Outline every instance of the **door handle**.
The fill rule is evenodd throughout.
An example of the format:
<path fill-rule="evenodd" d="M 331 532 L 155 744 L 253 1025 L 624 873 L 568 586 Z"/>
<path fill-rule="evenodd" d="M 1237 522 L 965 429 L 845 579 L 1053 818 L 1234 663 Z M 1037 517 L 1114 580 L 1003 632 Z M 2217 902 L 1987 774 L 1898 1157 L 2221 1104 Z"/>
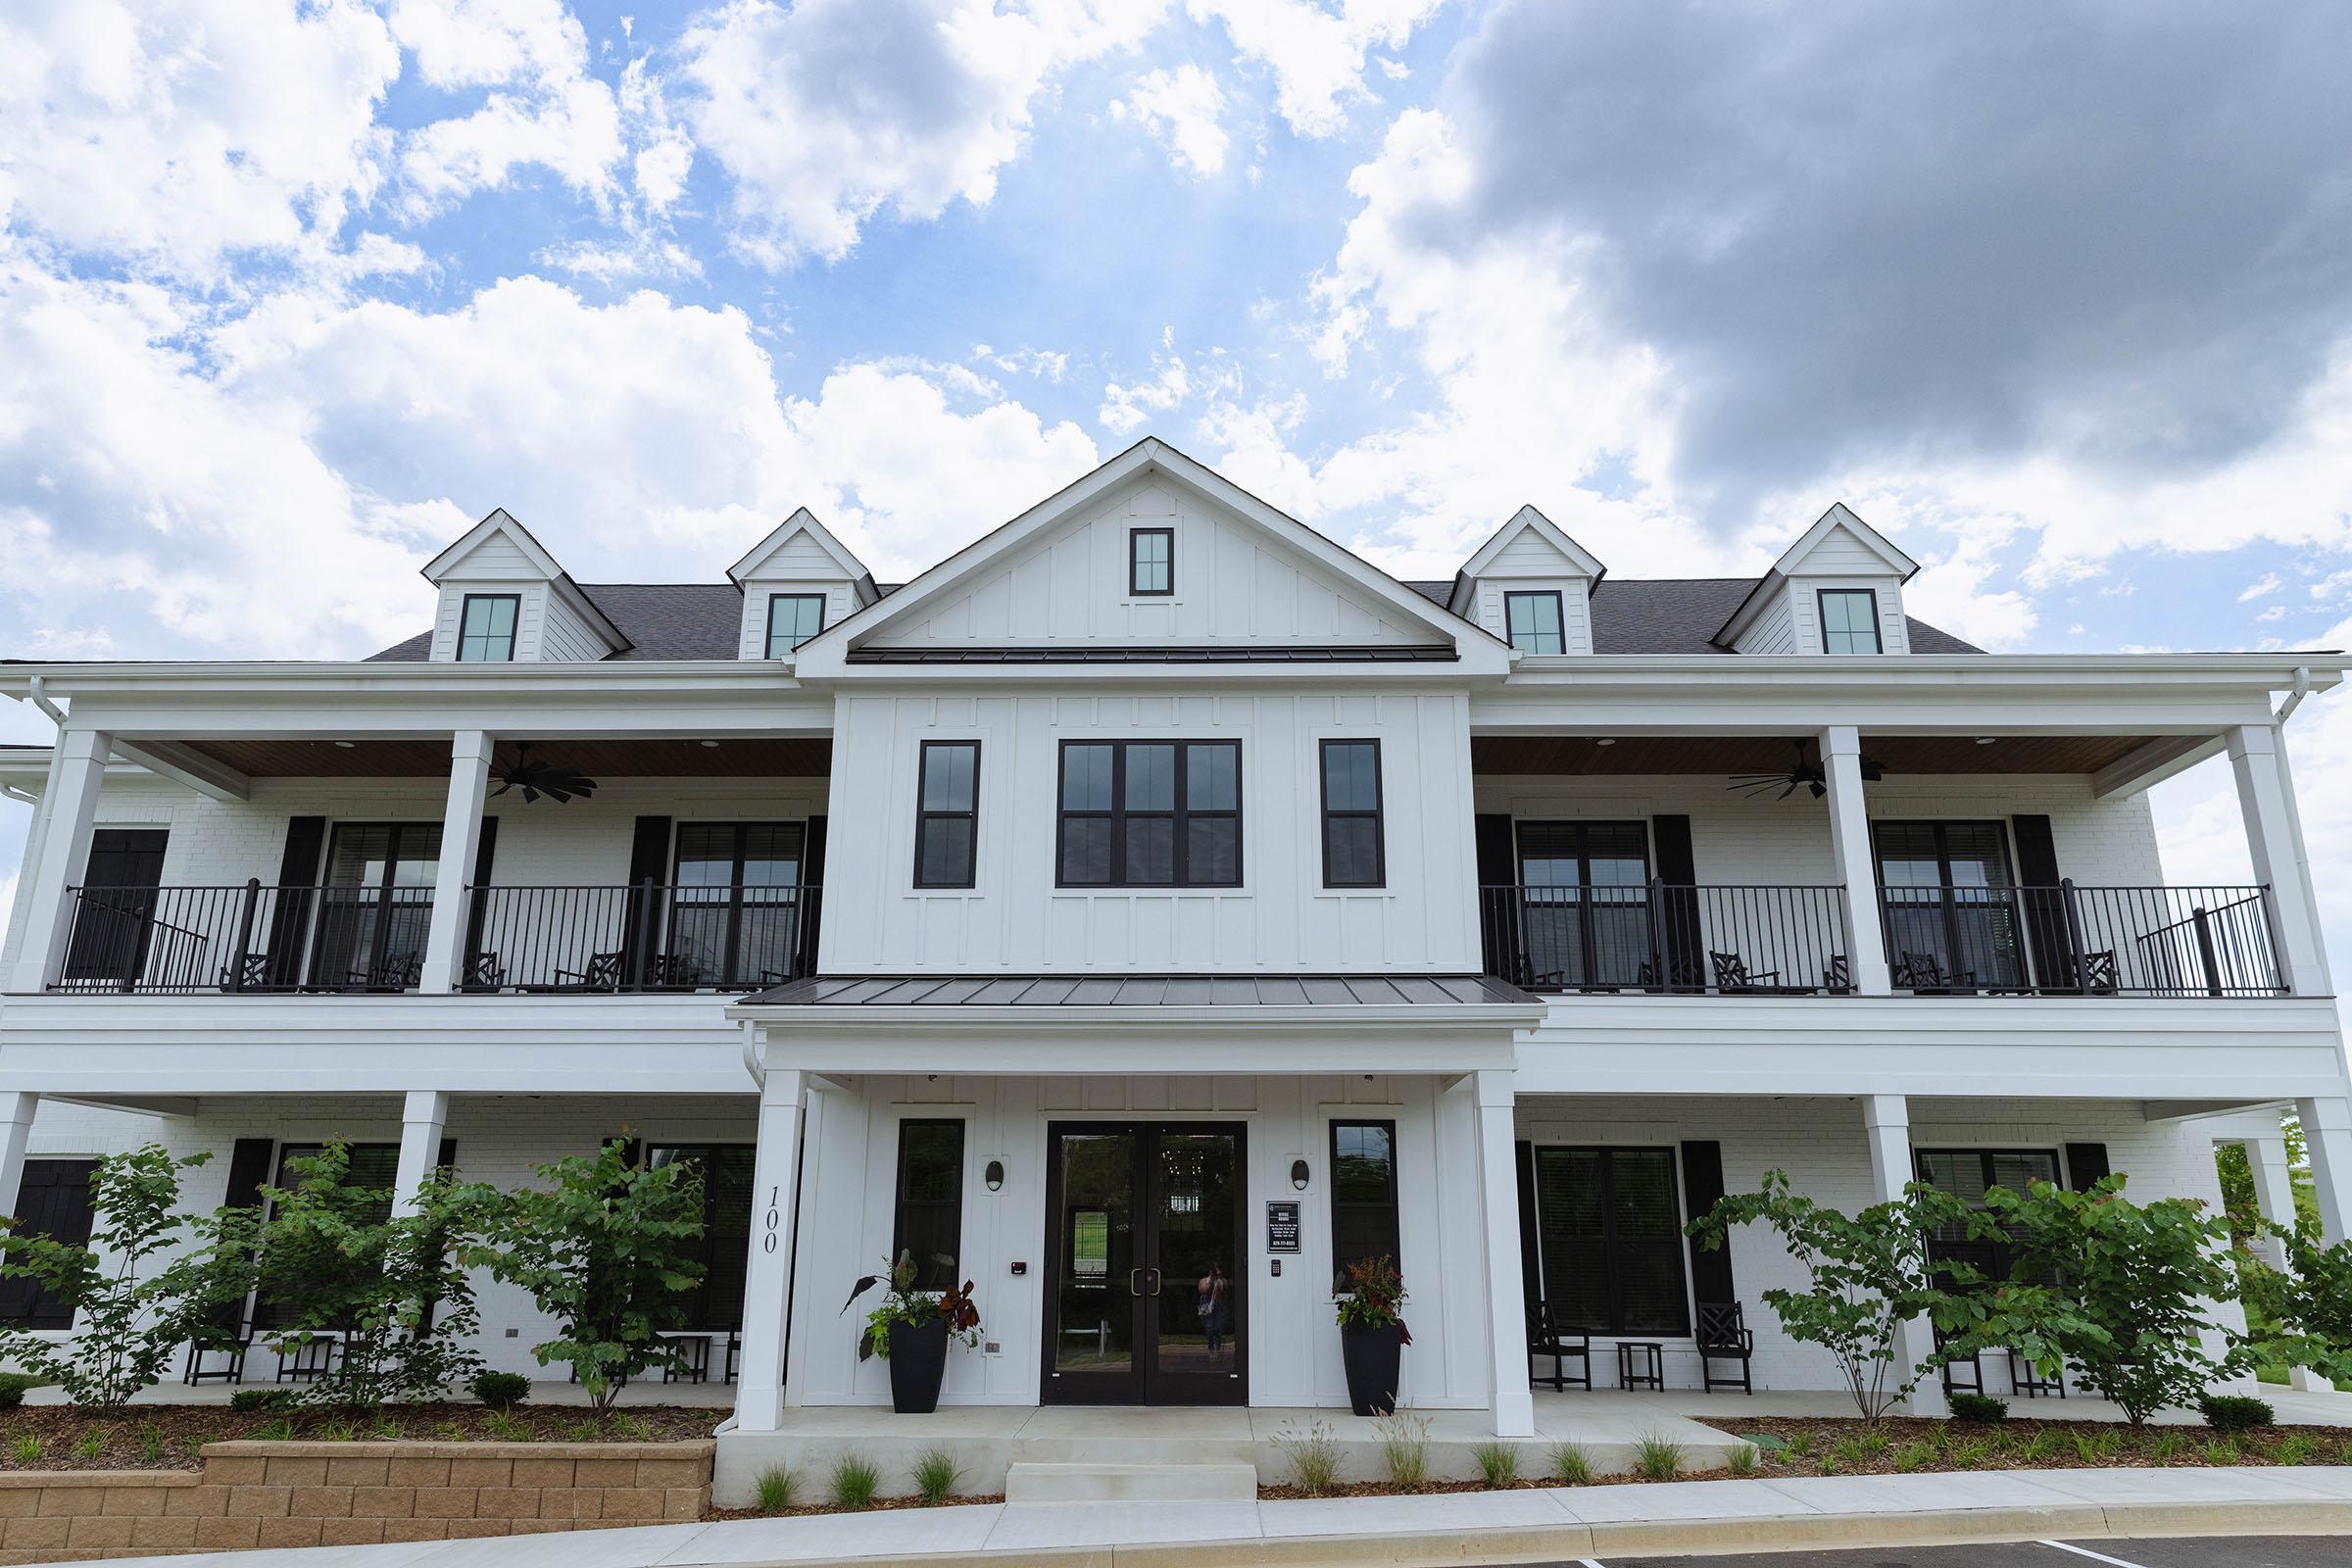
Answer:
<path fill-rule="evenodd" d="M 1151 1275 L 1151 1288 L 1149 1295 L 1153 1298 L 1157 1298 L 1160 1294 L 1161 1280 L 1161 1270 L 1153 1266 L 1145 1271 Z"/>
<path fill-rule="evenodd" d="M 1140 1267 L 1131 1268 L 1130 1275 L 1130 1287 L 1131 1297 L 1141 1297 L 1145 1294 L 1141 1287 L 1140 1278 L 1144 1270 Z"/>

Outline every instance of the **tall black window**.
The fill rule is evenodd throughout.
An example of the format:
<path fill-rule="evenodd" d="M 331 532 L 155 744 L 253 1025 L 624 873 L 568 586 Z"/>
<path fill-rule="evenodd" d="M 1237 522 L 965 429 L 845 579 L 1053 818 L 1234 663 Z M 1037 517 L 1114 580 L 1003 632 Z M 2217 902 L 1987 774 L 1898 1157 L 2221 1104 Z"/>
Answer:
<path fill-rule="evenodd" d="M 24 1162 L 18 1202 L 16 1235 L 48 1238 L 64 1244 L 86 1244 L 94 1223 L 89 1185 L 97 1163 L 92 1159 L 32 1159 Z M 26 1329 L 67 1329 L 73 1325 L 73 1304 L 47 1292 L 31 1279 L 12 1278 L 0 1282 L 0 1323 Z"/>
<path fill-rule="evenodd" d="M 676 986 L 777 985 L 792 974 L 805 911 L 800 881 L 805 829 L 801 823 L 686 823 L 677 828 L 675 891 L 662 972 L 648 977 L 652 983 Z"/>
<path fill-rule="evenodd" d="M 470 595 L 464 596 L 457 653 L 458 662 L 508 662 L 514 660 L 519 595 Z"/>
<path fill-rule="evenodd" d="M 1818 592 L 1823 649 L 1827 654 L 1877 654 L 1883 652 L 1876 597 L 1874 590 L 1823 590 Z"/>
<path fill-rule="evenodd" d="M 1137 596 L 1165 596 L 1173 593 L 1173 551 L 1174 531 L 1169 528 L 1140 528 L 1130 530 L 1130 594 Z"/>
<path fill-rule="evenodd" d="M 376 1195 L 354 1217 L 361 1222 L 380 1222 L 390 1216 L 397 1181 L 399 1147 L 396 1143 L 351 1143 L 344 1146 L 347 1162 L 340 1186 Z M 273 1279 L 255 1295 L 254 1323 L 257 1328 L 279 1327 L 294 1321 L 300 1306 L 303 1282 L 298 1278 Z M 293 1168 L 296 1161 L 316 1159 L 326 1147 L 321 1143 L 280 1144 L 274 1187 L 287 1192 L 308 1184 L 309 1177 Z"/>
<path fill-rule="evenodd" d="M 1914 1152 L 1918 1179 L 1966 1202 L 1972 1208 L 1984 1208 L 1986 1190 L 1996 1185 L 2022 1195 L 2035 1180 L 2055 1184 L 2060 1180 L 2059 1161 L 2055 1151 L 1921 1151 Z M 1963 1226 L 1939 1227 L 1931 1237 L 1931 1254 L 1936 1258 L 1962 1260 L 1976 1267 L 1989 1282 L 2009 1279 L 2014 1259 L 2009 1244 L 1969 1238 Z"/>
<path fill-rule="evenodd" d="M 333 832 L 312 954 L 312 984 L 324 989 L 402 990 L 416 984 L 428 933 L 443 824 L 434 822 L 338 823 Z"/>
<path fill-rule="evenodd" d="M 1644 965 L 1653 961 L 1649 920 L 1645 823 L 1637 821 L 1523 821 L 1517 824 L 1520 939 L 1535 984 L 1545 988 L 1642 984 Z"/>
<path fill-rule="evenodd" d="M 690 1245 L 705 1266 L 701 1284 L 689 1294 L 685 1326 L 694 1329 L 734 1329 L 742 1327 L 752 1220 L 755 1148 L 749 1145 L 656 1145 L 646 1150 L 647 1164 L 655 1169 L 675 1163 L 693 1165 L 703 1178 L 703 1237 Z"/>
<path fill-rule="evenodd" d="M 1395 1121 L 1335 1121 L 1331 1123 L 1331 1201 L 1335 1291 L 1343 1287 L 1348 1265 L 1385 1255 L 1401 1267 Z"/>
<path fill-rule="evenodd" d="M 924 887 L 971 887 L 975 885 L 977 768 L 980 748 L 978 741 L 925 741 L 921 745 L 914 885 Z"/>
<path fill-rule="evenodd" d="M 964 1124 L 961 1119 L 912 1119 L 901 1121 L 892 1258 L 910 1251 L 916 1267 L 916 1290 L 945 1291 L 959 1283 Z"/>
<path fill-rule="evenodd" d="M 1238 886 L 1242 880 L 1239 742 L 1064 742 L 1061 750 L 1058 885 L 1071 887 Z"/>
<path fill-rule="evenodd" d="M 1321 743 L 1324 886 L 1331 887 L 1380 887 L 1386 884 L 1379 742 L 1372 740 L 1326 740 Z"/>
<path fill-rule="evenodd" d="M 1556 591 L 1506 592 L 1505 601 L 1508 641 L 1513 648 L 1532 654 L 1561 654 L 1565 651 L 1561 595 Z"/>
<path fill-rule="evenodd" d="M 1538 1147 L 1535 1152 L 1539 1242 L 1544 1298 L 1565 1330 L 1592 1333 L 1681 1335 L 1690 1331 L 1684 1272 L 1685 1244 L 1680 1225 L 1673 1149 Z"/>
<path fill-rule="evenodd" d="M 2020 984 L 2026 978 L 2018 906 L 2009 864 L 2005 823 L 1992 821 L 1878 821 L 1873 826 L 1888 946 L 1897 984 L 1914 990 L 1945 990 Z"/>
<path fill-rule="evenodd" d="M 157 921 L 158 893 L 168 841 L 168 829 L 94 829 L 63 974 L 65 982 L 128 984 L 143 978 L 168 985 L 199 980 L 205 938 L 178 926 Z"/>
<path fill-rule="evenodd" d="M 775 594 L 768 602 L 767 644 L 766 654 L 769 659 L 780 658 L 808 642 L 822 630 L 825 597 L 819 594 Z"/>

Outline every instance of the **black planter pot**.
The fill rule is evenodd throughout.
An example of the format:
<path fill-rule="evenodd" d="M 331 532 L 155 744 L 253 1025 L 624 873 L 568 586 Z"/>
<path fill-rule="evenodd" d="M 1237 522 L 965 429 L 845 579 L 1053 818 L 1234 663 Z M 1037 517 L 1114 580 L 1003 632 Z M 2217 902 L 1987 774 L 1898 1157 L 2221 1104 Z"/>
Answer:
<path fill-rule="evenodd" d="M 895 1320 L 889 1327 L 889 1361 L 894 1410 L 899 1413 L 930 1413 L 936 1409 L 943 1381 L 948 1345 L 948 1326 L 945 1318 L 933 1318 L 917 1326 Z"/>
<path fill-rule="evenodd" d="M 1394 1414 L 1400 1378 L 1402 1329 L 1398 1324 L 1381 1326 L 1342 1326 L 1343 1358 L 1353 1414 L 1368 1417 Z"/>

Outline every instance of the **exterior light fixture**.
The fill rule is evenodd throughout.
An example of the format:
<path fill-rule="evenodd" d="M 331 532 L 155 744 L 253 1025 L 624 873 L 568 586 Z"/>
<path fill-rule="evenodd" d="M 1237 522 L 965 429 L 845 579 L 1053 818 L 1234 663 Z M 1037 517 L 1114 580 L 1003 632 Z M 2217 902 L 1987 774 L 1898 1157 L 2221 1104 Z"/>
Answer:
<path fill-rule="evenodd" d="M 1310 1172 L 1307 1162 L 1302 1158 L 1293 1160 L 1290 1171 L 1291 1183 L 1296 1190 L 1304 1191 L 1309 1184 Z"/>
<path fill-rule="evenodd" d="M 1979 746 L 1989 746 L 1995 744 L 1997 738 L 1992 736 L 1980 736 L 1975 739 L 1975 744 Z"/>
<path fill-rule="evenodd" d="M 356 743 L 349 740 L 337 740 L 333 743 L 337 748 L 347 750 L 356 749 Z"/>
<path fill-rule="evenodd" d="M 717 740 L 711 739 L 705 739 L 700 742 L 701 746 L 707 749 L 716 749 L 720 744 Z"/>
<path fill-rule="evenodd" d="M 1617 743 L 1614 738 L 1595 738 L 1593 744 L 1598 747 L 1607 747 L 1612 746 Z"/>
<path fill-rule="evenodd" d="M 1002 1190 L 1004 1180 L 1004 1169 L 1002 1161 L 993 1159 L 986 1164 L 984 1172 L 984 1182 L 988 1190 L 993 1193 Z"/>

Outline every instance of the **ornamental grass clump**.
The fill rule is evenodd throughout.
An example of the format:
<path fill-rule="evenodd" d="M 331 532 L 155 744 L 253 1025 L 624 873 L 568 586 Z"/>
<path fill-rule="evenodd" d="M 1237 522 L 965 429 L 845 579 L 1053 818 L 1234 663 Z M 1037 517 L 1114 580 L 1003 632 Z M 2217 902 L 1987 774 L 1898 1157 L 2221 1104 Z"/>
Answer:
<path fill-rule="evenodd" d="M 1636 1444 L 1635 1472 L 1643 1479 L 1650 1481 L 1669 1481 L 1677 1478 L 1683 1467 L 1686 1451 L 1683 1446 L 1658 1434 L 1643 1434 Z"/>
<path fill-rule="evenodd" d="M 1391 1484 L 1404 1491 L 1417 1491 L 1427 1483 L 1430 1422 L 1428 1417 L 1400 1410 L 1374 1421 L 1374 1428 L 1381 1450 L 1384 1468 Z"/>
<path fill-rule="evenodd" d="M 1489 1440 L 1473 1448 L 1473 1458 L 1487 1487 L 1494 1489 L 1505 1489 L 1515 1484 L 1519 1477 L 1520 1457 L 1517 1446 Z"/>
<path fill-rule="evenodd" d="M 1342 1446 L 1330 1427 L 1319 1420 L 1302 1432 L 1286 1429 L 1275 1434 L 1270 1442 L 1288 1464 L 1294 1486 L 1305 1496 L 1323 1496 L 1336 1487 L 1343 1461 Z"/>
<path fill-rule="evenodd" d="M 878 1492 L 880 1477 L 878 1469 L 872 1462 L 858 1455 L 845 1454 L 836 1460 L 829 1479 L 830 1502 L 837 1508 L 847 1511 L 860 1511 L 870 1507 Z"/>
<path fill-rule="evenodd" d="M 1563 1442 L 1553 1446 L 1548 1452 L 1548 1470 L 1553 1480 L 1566 1484 L 1579 1485 L 1590 1483 L 1594 1477 L 1594 1469 L 1583 1448 L 1571 1442 Z"/>
<path fill-rule="evenodd" d="M 772 1514 L 785 1512 L 794 1505 L 799 1480 L 798 1473 L 788 1468 L 774 1467 L 761 1472 L 756 1481 L 756 1506 L 760 1512 Z"/>
<path fill-rule="evenodd" d="M 934 1447 L 922 1452 L 910 1470 L 918 1494 L 925 1503 L 935 1505 L 942 1503 L 955 1493 L 963 1472 L 951 1451 L 941 1447 Z"/>

